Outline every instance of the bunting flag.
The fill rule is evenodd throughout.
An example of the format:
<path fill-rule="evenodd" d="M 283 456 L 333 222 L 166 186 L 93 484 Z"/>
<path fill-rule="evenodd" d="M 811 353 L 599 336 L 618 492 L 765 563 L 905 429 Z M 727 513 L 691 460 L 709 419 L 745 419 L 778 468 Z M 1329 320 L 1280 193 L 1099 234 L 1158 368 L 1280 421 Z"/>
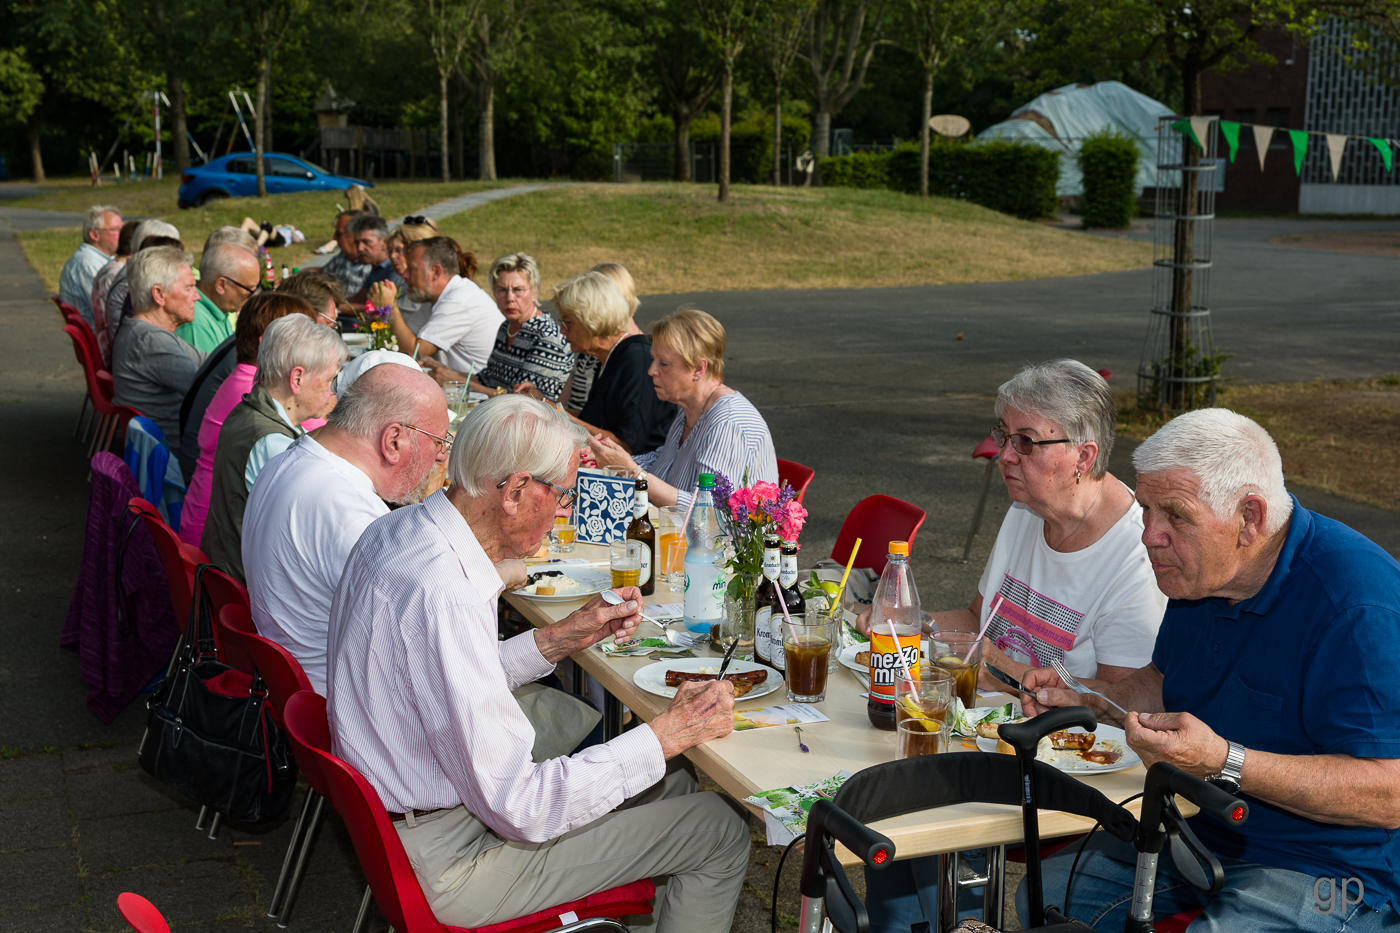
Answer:
<path fill-rule="evenodd" d="M 1204 142 L 1208 137 L 1211 125 L 1216 119 L 1213 117 L 1191 117 L 1190 122 L 1193 134 L 1201 151 L 1204 152 L 1205 147 Z"/>
<path fill-rule="evenodd" d="M 1307 150 L 1309 133 L 1303 130 L 1290 130 L 1286 130 L 1291 139 L 1294 150 L 1295 173 L 1300 177 L 1301 169 Z"/>
<path fill-rule="evenodd" d="M 1330 160 L 1333 182 L 1337 181 L 1339 175 L 1341 162 L 1345 149 L 1348 137 L 1344 135 L 1325 134 Z"/>
<path fill-rule="evenodd" d="M 1239 142 L 1239 136 L 1241 127 L 1241 123 L 1221 120 L 1219 125 L 1222 134 L 1226 139 L 1228 146 L 1228 156 L 1230 163 L 1234 164 Z"/>
<path fill-rule="evenodd" d="M 1196 144 L 1199 148 L 1203 149 L 1202 141 L 1195 131 L 1194 120 L 1187 120 L 1183 119 L 1175 122 L 1171 124 L 1171 128 L 1184 135 L 1188 135 Z"/>
<path fill-rule="evenodd" d="M 1390 144 L 1385 139 L 1372 138 L 1368 138 L 1381 154 L 1387 174 L 1391 171 L 1393 154 Z"/>
<path fill-rule="evenodd" d="M 1254 125 L 1253 130 L 1261 171 L 1263 171 L 1265 159 L 1274 133 L 1274 127 L 1268 126 Z"/>

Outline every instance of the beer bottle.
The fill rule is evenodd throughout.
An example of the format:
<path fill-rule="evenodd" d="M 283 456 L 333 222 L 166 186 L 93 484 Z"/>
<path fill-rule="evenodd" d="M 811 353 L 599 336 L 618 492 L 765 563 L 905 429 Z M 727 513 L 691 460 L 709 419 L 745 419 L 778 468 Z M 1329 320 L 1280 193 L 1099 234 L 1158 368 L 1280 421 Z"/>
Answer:
<path fill-rule="evenodd" d="M 655 586 L 656 552 L 656 533 L 655 528 L 649 517 L 648 484 L 646 478 L 637 478 L 635 485 L 635 496 L 634 517 L 625 534 L 626 540 L 636 540 L 642 544 L 641 565 L 638 585 L 643 596 L 653 595 Z"/>
<path fill-rule="evenodd" d="M 778 606 L 776 593 L 780 571 L 780 538 L 776 535 L 770 534 L 764 536 L 764 550 L 762 562 L 763 575 L 755 591 L 755 658 L 761 663 L 773 666 L 771 650 L 772 638 L 771 616 L 775 613 L 782 614 Z M 780 638 L 776 643 L 781 646 Z"/>
<path fill-rule="evenodd" d="M 805 612 L 805 602 L 797 586 L 798 573 L 797 566 L 797 545 L 795 541 L 782 541 L 780 550 L 781 558 L 778 585 L 781 590 L 783 603 L 786 607 L 789 615 L 796 615 Z M 775 668 L 785 670 L 786 659 L 782 636 L 785 626 L 782 614 L 782 606 L 775 608 L 775 615 L 772 621 L 772 643 L 771 650 Z"/>

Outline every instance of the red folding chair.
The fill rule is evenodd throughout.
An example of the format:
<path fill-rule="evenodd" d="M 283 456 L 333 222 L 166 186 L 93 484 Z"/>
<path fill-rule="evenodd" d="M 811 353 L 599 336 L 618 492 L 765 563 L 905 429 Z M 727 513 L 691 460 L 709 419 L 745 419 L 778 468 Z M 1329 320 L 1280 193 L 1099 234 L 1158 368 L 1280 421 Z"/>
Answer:
<path fill-rule="evenodd" d="M 193 593 L 195 568 L 200 564 L 210 562 L 201 550 L 181 541 L 178 536 L 161 517 L 155 506 L 140 497 L 129 500 L 128 506 L 140 512 L 154 540 L 170 585 L 172 608 L 183 637 L 187 623 L 190 603 Z"/>
<path fill-rule="evenodd" d="M 73 341 L 75 354 L 84 373 L 88 391 L 88 399 L 98 417 L 96 429 L 93 433 L 88 452 L 89 459 L 99 450 L 109 449 L 119 427 L 124 431 L 131 417 L 139 416 L 140 412 L 130 408 L 114 404 L 111 400 L 110 376 L 97 365 L 81 331 L 73 325 L 65 324 L 62 329 Z M 79 416 L 75 434 L 81 428 L 86 405 Z M 107 376 L 106 382 L 100 379 L 101 374 Z"/>
<path fill-rule="evenodd" d="M 151 902 L 139 895 L 128 891 L 119 895 L 117 902 L 119 911 L 127 922 L 136 933 L 170 933 L 170 929 L 164 918 Z"/>
<path fill-rule="evenodd" d="M 358 771 L 316 744 L 330 744 L 324 697 L 303 690 L 289 699 L 284 715 L 287 731 L 300 764 L 303 754 L 316 757 L 330 787 L 333 804 L 344 819 L 363 870 L 382 913 L 398 933 L 542 933 L 546 931 L 601 930 L 610 926 L 580 922 L 652 913 L 648 901 L 655 895 L 655 886 L 649 879 L 640 880 L 520 919 L 473 930 L 443 925 L 433 914 L 396 831 L 376 791 Z M 625 933 L 626 928 L 613 919 L 610 928 Z"/>
<path fill-rule="evenodd" d="M 801 503 L 807 489 L 815 475 L 815 471 L 811 468 L 796 462 L 777 458 L 777 465 L 780 488 L 785 482 L 796 491 L 796 501 Z"/>
<path fill-rule="evenodd" d="M 886 547 L 889 541 L 900 540 L 908 541 L 912 552 L 915 537 L 926 517 L 926 512 L 915 505 L 887 495 L 877 494 L 868 497 L 856 504 L 844 521 L 831 554 L 831 559 L 844 567 L 858 537 L 864 540 L 853 566 L 870 569 L 878 576 L 882 573 L 887 561 Z"/>

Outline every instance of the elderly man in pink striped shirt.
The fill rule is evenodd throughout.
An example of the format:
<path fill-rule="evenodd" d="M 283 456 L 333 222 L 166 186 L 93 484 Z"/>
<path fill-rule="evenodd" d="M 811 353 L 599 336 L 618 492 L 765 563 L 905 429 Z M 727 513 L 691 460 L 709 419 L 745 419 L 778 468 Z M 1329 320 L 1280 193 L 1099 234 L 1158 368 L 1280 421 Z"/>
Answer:
<path fill-rule="evenodd" d="M 350 556 L 332 605 L 329 636 L 329 710 L 335 753 L 359 769 L 378 792 L 396 827 L 426 896 L 441 922 L 473 928 L 510 920 L 644 877 L 669 877 L 655 914 L 658 933 L 729 930 L 747 866 L 749 841 L 747 822 L 718 795 L 697 792 L 693 774 L 679 757 L 686 750 L 732 731 L 733 689 L 728 683 L 684 684 L 668 708 L 649 723 L 569 757 L 532 761 L 534 730 L 509 691 L 548 674 L 560 660 L 609 636 L 629 637 L 640 620 L 641 595 L 634 586 L 618 590 L 625 603 L 613 607 L 598 598 L 554 625 L 501 642 L 497 638 L 497 599 L 503 588 L 495 563 L 525 557 L 572 504 L 581 433 L 551 408 L 522 395 L 506 395 L 486 401 L 464 420 L 449 461 L 450 488 L 371 523 Z"/>

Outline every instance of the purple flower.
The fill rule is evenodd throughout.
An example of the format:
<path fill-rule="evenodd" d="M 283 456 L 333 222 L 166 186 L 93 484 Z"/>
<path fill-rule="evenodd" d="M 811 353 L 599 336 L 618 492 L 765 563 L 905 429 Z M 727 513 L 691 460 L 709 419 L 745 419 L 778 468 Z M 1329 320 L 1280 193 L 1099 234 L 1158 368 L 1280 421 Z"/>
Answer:
<path fill-rule="evenodd" d="M 801 736 L 802 731 L 800 727 L 795 727 L 795 732 L 799 743 L 799 747 L 802 752 L 807 753 L 811 751 L 802 741 Z"/>

